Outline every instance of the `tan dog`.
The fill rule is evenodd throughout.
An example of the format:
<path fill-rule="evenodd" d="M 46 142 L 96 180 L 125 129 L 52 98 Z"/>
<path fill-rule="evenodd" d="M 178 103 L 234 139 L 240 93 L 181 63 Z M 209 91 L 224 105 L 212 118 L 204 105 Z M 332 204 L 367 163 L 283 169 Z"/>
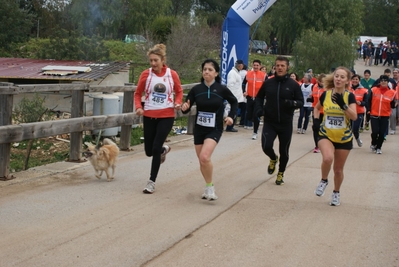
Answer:
<path fill-rule="evenodd" d="M 107 138 L 104 138 L 102 146 L 95 146 L 91 144 L 87 144 L 89 148 L 83 154 L 91 163 L 94 168 L 95 172 L 95 176 L 100 180 L 104 170 L 106 174 L 109 183 L 114 178 L 114 174 L 116 165 L 116 161 L 119 154 L 119 148 L 114 142 Z M 112 176 L 110 176 L 109 171 L 110 166 L 112 169 Z"/>

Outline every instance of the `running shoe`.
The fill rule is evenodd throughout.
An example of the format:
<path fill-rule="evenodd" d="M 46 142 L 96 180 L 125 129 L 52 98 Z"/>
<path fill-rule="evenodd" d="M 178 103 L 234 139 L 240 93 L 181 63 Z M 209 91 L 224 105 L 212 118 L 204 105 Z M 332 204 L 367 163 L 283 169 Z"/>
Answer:
<path fill-rule="evenodd" d="M 390 133 L 390 135 L 394 135 L 395 134 L 395 130 L 391 130 Z"/>
<path fill-rule="evenodd" d="M 164 150 L 162 154 L 161 155 L 161 164 L 165 162 L 166 158 L 166 154 L 170 152 L 171 148 L 169 146 L 165 145 L 163 145 Z"/>
<path fill-rule="evenodd" d="M 362 147 L 363 143 L 361 139 L 359 138 L 357 138 L 356 141 L 359 147 Z"/>
<path fill-rule="evenodd" d="M 301 132 L 301 128 L 298 128 L 297 130 L 297 134 L 300 134 Z"/>
<path fill-rule="evenodd" d="M 318 147 L 315 147 L 313 151 L 313 153 L 320 153 L 320 151 Z"/>
<path fill-rule="evenodd" d="M 340 204 L 340 193 L 338 192 L 333 192 L 330 204 L 332 206 L 339 206 Z"/>
<path fill-rule="evenodd" d="M 369 128 L 369 123 L 366 123 L 366 126 L 365 128 L 368 132 Z"/>
<path fill-rule="evenodd" d="M 277 185 L 284 185 L 283 176 L 284 178 L 284 173 L 282 172 L 278 172 L 277 177 L 275 183 Z"/>
<path fill-rule="evenodd" d="M 217 200 L 218 198 L 215 193 L 215 191 L 214 186 L 207 186 L 205 189 L 204 193 L 202 195 L 202 199 L 206 199 L 210 201 L 213 200 Z"/>
<path fill-rule="evenodd" d="M 304 129 L 302 129 L 301 133 L 304 134 L 306 133 L 306 130 Z"/>
<path fill-rule="evenodd" d="M 325 190 L 328 184 L 328 181 L 326 180 L 321 179 L 321 180 L 315 191 L 315 194 L 318 196 L 323 196 L 325 192 Z"/>
<path fill-rule="evenodd" d="M 276 154 L 276 160 L 270 160 L 268 168 L 268 174 L 272 175 L 275 172 L 276 166 L 278 160 L 278 156 Z"/>
<path fill-rule="evenodd" d="M 155 182 L 154 182 L 150 180 L 147 182 L 147 186 L 144 188 L 143 193 L 150 194 L 152 194 L 155 190 Z"/>
<path fill-rule="evenodd" d="M 376 149 L 376 154 L 382 154 L 382 153 L 381 149 Z"/>
<path fill-rule="evenodd" d="M 370 148 L 371 152 L 375 153 L 376 151 L 376 147 L 373 145 L 371 145 Z"/>
<path fill-rule="evenodd" d="M 363 132 L 363 128 L 360 128 L 359 131 L 359 133 L 362 133 Z"/>
<path fill-rule="evenodd" d="M 252 140 L 256 140 L 257 138 L 257 133 L 253 133 L 252 138 Z"/>

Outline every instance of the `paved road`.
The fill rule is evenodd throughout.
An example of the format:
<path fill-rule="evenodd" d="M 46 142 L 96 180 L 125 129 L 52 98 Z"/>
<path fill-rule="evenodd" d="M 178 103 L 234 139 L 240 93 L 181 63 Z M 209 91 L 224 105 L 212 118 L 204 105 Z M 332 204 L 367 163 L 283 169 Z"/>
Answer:
<path fill-rule="evenodd" d="M 274 185 L 275 176 L 266 174 L 268 160 L 261 150 L 260 140 L 252 141 L 250 132 L 241 128 L 238 133 L 225 133 L 213 156 L 216 189 L 220 199 L 212 202 L 201 199 L 204 183 L 200 173 L 191 138 L 186 135 L 171 139 L 172 151 L 161 168 L 155 195 L 144 195 L 141 191 L 148 177 L 150 162 L 140 146 L 120 157 L 115 181 L 108 183 L 105 178 L 97 181 L 89 164 L 58 163 L 15 174 L 16 179 L 0 183 L 0 266 L 214 266 L 399 266 L 399 163 L 399 135 L 390 135 L 384 144 L 382 155 L 372 154 L 368 148 L 370 141 L 369 132 L 361 133 L 365 146 L 353 148 L 345 169 L 345 179 L 341 192 L 341 206 L 331 208 L 328 204 L 333 185 L 328 185 L 325 197 L 316 197 L 313 192 L 320 178 L 321 155 L 312 153 L 313 144 L 311 132 L 302 135 L 294 134 L 284 187 Z"/>

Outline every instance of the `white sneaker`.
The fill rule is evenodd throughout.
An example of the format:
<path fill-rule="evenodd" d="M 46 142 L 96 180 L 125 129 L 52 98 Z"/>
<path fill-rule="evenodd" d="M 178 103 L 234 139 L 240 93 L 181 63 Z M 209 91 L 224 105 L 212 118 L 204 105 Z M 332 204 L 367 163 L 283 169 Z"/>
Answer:
<path fill-rule="evenodd" d="M 339 206 L 340 204 L 340 193 L 333 192 L 332 197 L 330 204 L 332 206 Z"/>
<path fill-rule="evenodd" d="M 218 198 L 215 193 L 215 191 L 214 186 L 207 186 L 205 189 L 204 193 L 202 195 L 202 199 L 206 199 L 210 201 L 213 200 L 217 200 Z"/>
<path fill-rule="evenodd" d="M 363 143 L 361 139 L 360 141 L 360 137 L 356 139 L 356 141 L 359 147 L 362 147 Z"/>
<path fill-rule="evenodd" d="M 391 130 L 390 133 L 390 135 L 394 135 L 395 134 L 395 130 Z"/>
<path fill-rule="evenodd" d="M 144 188 L 143 193 L 150 194 L 152 194 L 155 190 L 155 182 L 154 182 L 150 180 L 147 182 L 147 186 Z"/>
<path fill-rule="evenodd" d="M 171 148 L 169 146 L 165 145 L 163 145 L 164 151 L 161 155 L 161 164 L 165 162 L 166 158 L 166 154 L 170 152 Z"/>
<path fill-rule="evenodd" d="M 299 127 L 297 130 L 297 134 L 300 134 L 301 133 L 301 129 Z"/>
<path fill-rule="evenodd" d="M 257 138 L 257 133 L 253 133 L 252 138 L 252 140 L 256 140 Z"/>
<path fill-rule="evenodd" d="M 376 154 L 382 154 L 382 153 L 381 149 L 376 149 Z"/>
<path fill-rule="evenodd" d="M 328 184 L 328 181 L 322 179 L 319 183 L 319 184 L 316 189 L 315 192 L 316 195 L 319 196 L 323 196 L 325 192 L 325 190 Z"/>
<path fill-rule="evenodd" d="M 371 145 L 370 148 L 371 152 L 375 153 L 376 151 L 376 149 L 374 145 Z"/>
<path fill-rule="evenodd" d="M 301 133 L 304 134 L 306 133 L 306 130 L 304 129 L 302 129 Z"/>

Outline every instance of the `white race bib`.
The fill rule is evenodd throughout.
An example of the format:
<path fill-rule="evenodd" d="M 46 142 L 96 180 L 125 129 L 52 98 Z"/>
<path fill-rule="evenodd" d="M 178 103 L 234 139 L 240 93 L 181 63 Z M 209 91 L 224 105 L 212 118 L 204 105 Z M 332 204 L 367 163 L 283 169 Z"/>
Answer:
<path fill-rule="evenodd" d="M 167 95 L 165 94 L 153 92 L 150 97 L 150 103 L 153 107 L 154 106 L 165 108 L 167 107 Z"/>
<path fill-rule="evenodd" d="M 345 117 L 343 116 L 327 116 L 326 119 L 325 123 L 325 127 L 331 129 L 342 129 L 346 128 L 346 124 Z"/>
<path fill-rule="evenodd" d="M 195 122 L 199 125 L 206 127 L 215 127 L 216 119 L 216 114 L 214 113 L 199 111 L 198 110 L 197 122 Z"/>

